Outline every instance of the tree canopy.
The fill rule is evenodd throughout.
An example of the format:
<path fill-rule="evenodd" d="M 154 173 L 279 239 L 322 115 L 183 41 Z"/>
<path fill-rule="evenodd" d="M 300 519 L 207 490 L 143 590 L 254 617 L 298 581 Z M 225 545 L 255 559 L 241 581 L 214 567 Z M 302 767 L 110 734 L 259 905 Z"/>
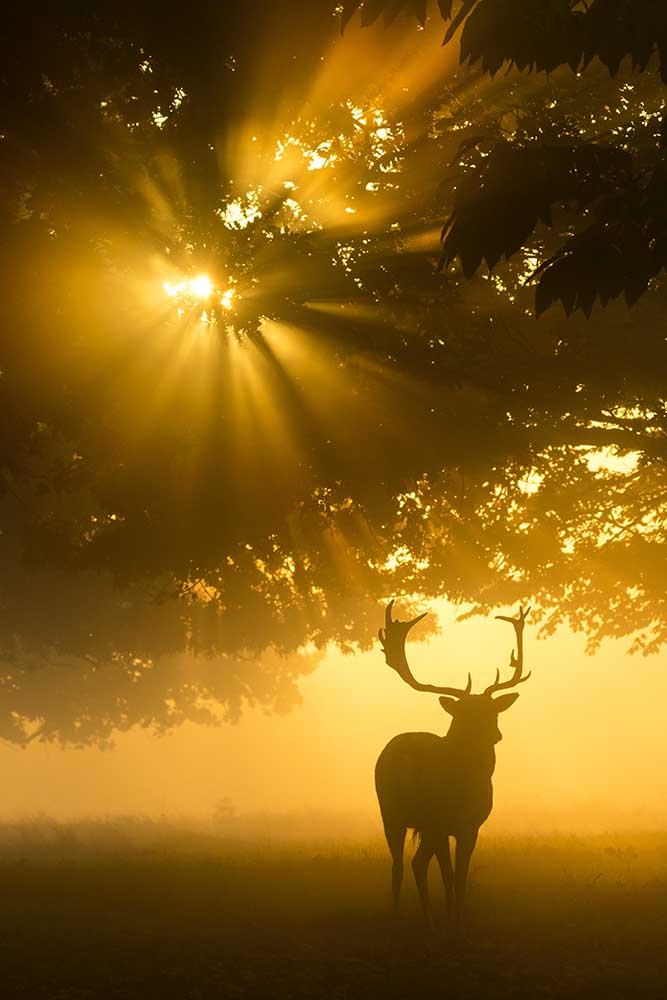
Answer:
<path fill-rule="evenodd" d="M 461 67 L 420 83 L 418 72 L 341 80 L 335 45 L 379 48 L 379 66 L 397 50 L 425 52 L 440 40 L 413 20 L 343 34 L 330 4 L 282 2 L 237 4 L 231 14 L 197 2 L 190 7 L 105 4 L 35 14 L 15 10 L 0 28 L 0 211 L 2 270 L 0 369 L 0 550 L 2 554 L 0 736 L 13 740 L 102 741 L 135 723 L 165 729 L 186 719 L 235 718 L 246 701 L 284 711 L 298 698 L 298 676 L 314 668 L 329 642 L 351 652 L 371 646 L 382 601 L 399 594 L 414 602 L 439 596 L 482 610 L 532 597 L 548 630 L 563 620 L 587 632 L 592 646 L 606 635 L 633 635 L 638 648 L 655 651 L 667 638 L 663 575 L 667 341 L 664 337 L 662 39 L 657 5 L 630 5 L 495 1 L 439 5 L 451 39 L 461 25 Z M 424 3 L 364 3 L 363 23 L 407 13 L 424 22 Z M 348 22 L 361 4 L 342 6 Z"/>
<path fill-rule="evenodd" d="M 603 305 L 622 294 L 631 306 L 667 267 L 667 135 L 660 83 L 667 84 L 667 9 L 655 0 L 487 0 L 439 0 L 440 14 L 450 23 L 444 38 L 445 45 L 460 31 L 460 63 L 494 76 L 502 69 L 552 74 L 563 67 L 594 84 L 596 68 L 603 67 L 619 81 L 602 102 L 599 87 L 594 91 L 596 108 L 589 107 L 583 124 L 580 105 L 574 118 L 563 119 L 556 96 L 549 106 L 551 121 L 523 119 L 507 128 L 473 135 L 461 146 L 463 174 L 456 188 L 452 211 L 443 228 L 443 265 L 459 260 L 466 276 L 472 276 L 484 260 L 490 269 L 540 238 L 542 226 L 555 231 L 557 242 L 535 268 L 537 314 L 560 301 L 568 314 L 579 308 L 589 315 L 597 298 Z M 401 11 L 411 12 L 423 25 L 428 7 L 425 0 L 350 0 L 342 5 L 345 23 L 361 8 L 361 23 L 370 25 L 382 15 L 389 24 Z M 614 120 L 631 104 L 638 115 L 632 123 Z M 624 62 L 630 66 L 632 83 L 620 71 Z M 637 103 L 634 91 L 637 86 L 648 99 Z M 636 74 L 647 74 L 649 81 L 636 82 Z"/>

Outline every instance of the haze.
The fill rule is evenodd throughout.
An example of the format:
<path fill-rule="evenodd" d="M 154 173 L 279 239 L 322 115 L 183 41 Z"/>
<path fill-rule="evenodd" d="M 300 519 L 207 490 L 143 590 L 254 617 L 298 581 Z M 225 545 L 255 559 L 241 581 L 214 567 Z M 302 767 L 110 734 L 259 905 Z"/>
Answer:
<path fill-rule="evenodd" d="M 291 815 L 292 834 L 301 824 L 305 836 L 333 822 L 336 835 L 381 832 L 373 791 L 373 766 L 380 749 L 396 733 L 413 730 L 444 732 L 448 722 L 434 695 L 410 691 L 386 665 L 378 646 L 371 653 L 346 656 L 331 649 L 318 670 L 300 682 L 304 702 L 284 717 L 246 708 L 240 723 L 212 728 L 187 725 L 162 738 L 138 729 L 117 736 L 115 750 L 65 750 L 38 744 L 22 750 L 3 745 L 0 750 L 3 773 L 2 819 L 44 814 L 61 819 L 127 814 L 201 820 L 266 813 Z M 660 828 L 667 818 L 667 742 L 664 737 L 664 705 L 667 700 L 667 678 L 663 657 L 628 657 L 627 642 L 607 641 L 595 656 L 585 655 L 583 638 L 565 630 L 538 642 L 535 627 L 527 626 L 526 664 L 534 671 L 514 709 L 500 720 L 503 734 L 494 784 L 496 805 L 484 832 L 508 833 L 585 832 Z M 505 668 L 512 640 L 511 628 L 484 616 L 457 623 L 454 608 L 436 604 L 443 632 L 428 643 L 409 643 L 409 659 L 418 678 L 436 683 L 462 683 L 469 669 L 476 689 L 490 680 L 497 665 Z"/>

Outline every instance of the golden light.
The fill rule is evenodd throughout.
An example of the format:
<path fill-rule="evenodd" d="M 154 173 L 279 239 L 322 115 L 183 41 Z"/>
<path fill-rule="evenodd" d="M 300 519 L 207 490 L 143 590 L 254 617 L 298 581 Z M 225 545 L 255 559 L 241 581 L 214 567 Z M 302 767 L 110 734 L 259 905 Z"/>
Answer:
<path fill-rule="evenodd" d="M 187 284 L 184 280 L 177 283 L 172 283 L 165 281 L 163 284 L 163 289 L 168 296 L 172 298 L 176 298 L 185 294 L 187 289 Z"/>
<path fill-rule="evenodd" d="M 209 298 L 213 291 L 213 287 L 209 278 L 205 275 L 201 275 L 189 281 L 189 290 L 193 296 L 195 298 L 200 300 Z"/>
<path fill-rule="evenodd" d="M 163 281 L 162 286 L 165 293 L 174 303 L 178 308 L 178 315 L 181 316 L 206 302 L 211 304 L 199 315 L 199 320 L 207 325 L 216 322 L 216 310 L 231 312 L 237 304 L 238 294 L 236 288 L 232 286 L 222 289 L 206 274 L 201 274 L 191 278 L 183 278 L 179 280 Z"/>
<path fill-rule="evenodd" d="M 290 313 L 305 283 L 298 271 L 300 258 L 311 237 L 318 250 L 305 254 L 318 262 L 304 261 L 309 281 L 322 279 L 329 288 L 329 270 L 336 286 L 349 281 L 350 290 L 340 305 L 316 296 L 304 306 L 317 312 L 331 312 L 335 320 L 353 319 L 350 304 L 360 290 L 367 294 L 356 266 L 369 267 L 375 236 L 381 240 L 381 253 L 398 242 L 396 219 L 405 208 L 403 181 L 410 144 L 403 121 L 409 91 L 429 88 L 442 73 L 442 55 L 435 25 L 429 40 L 426 32 L 397 41 L 393 59 L 400 83 L 389 73 L 390 84 L 379 93 L 360 83 L 368 78 L 369 34 L 360 28 L 334 41 L 308 95 L 297 94 L 273 120 L 266 120 L 263 92 L 258 94 L 258 108 L 219 151 L 221 177 L 230 174 L 234 181 L 221 183 L 206 244 L 201 242 L 202 234 L 181 226 L 184 235 L 172 238 L 178 224 L 165 231 L 166 255 L 156 255 L 156 274 L 167 302 L 168 325 L 179 329 L 178 350 L 233 350 L 237 340 L 247 353 L 234 352 L 234 371 L 244 370 L 253 358 L 256 380 L 260 376 L 259 361 L 246 342 L 266 334 L 265 314 L 274 316 L 284 302 Z M 158 217 L 177 224 L 188 197 L 180 182 L 181 170 L 174 156 L 161 169 L 168 187 L 158 177 L 148 193 Z M 245 410 L 256 414 L 261 394 L 248 376 L 242 387 Z M 323 420 L 332 423 L 341 403 L 336 386 L 330 386 Z M 379 69 L 386 66 L 387 51 L 383 34 L 371 54 Z M 313 406 L 322 405 L 323 362 Z M 368 307 L 368 320 L 377 322 L 381 310 L 375 302 Z M 428 246 L 438 246 L 439 230 L 431 229 Z M 271 395 L 269 374 L 263 371 L 267 401 Z M 301 350 L 312 356 L 313 345 L 308 338 Z M 358 67 L 360 73 L 349 76 L 349 64 Z M 319 253 L 330 234 L 326 256 Z"/>
<path fill-rule="evenodd" d="M 218 328 L 220 334 L 246 334 L 255 314 L 261 319 L 260 300 L 292 300 L 301 281 L 292 267 L 293 255 L 300 253 L 307 237 L 331 232 L 331 250 L 327 263 L 350 282 L 352 297 L 363 287 L 355 266 L 372 252 L 371 239 L 378 234 L 387 243 L 386 233 L 399 226 L 395 220 L 404 208 L 403 176 L 408 143 L 402 118 L 410 91 L 429 88 L 442 71 L 442 54 L 439 44 L 432 44 L 439 29 L 434 23 L 430 33 L 396 39 L 391 82 L 381 93 L 367 93 L 368 60 L 386 69 L 387 53 L 384 34 L 369 46 L 369 34 L 360 27 L 333 42 L 309 93 L 286 105 L 289 117 L 280 114 L 274 121 L 264 121 L 263 96 L 259 94 L 257 111 L 230 140 L 230 150 L 220 150 L 220 164 L 235 180 L 220 185 L 220 200 L 214 208 L 213 243 L 199 245 L 198 233 L 190 233 L 177 255 L 161 259 L 163 289 L 174 312 L 188 323 Z M 157 214 L 177 221 L 185 194 L 180 185 L 178 163 L 167 164 L 174 205 L 166 204 L 163 186 L 156 182 L 150 193 Z M 231 261 L 229 272 L 207 274 L 203 269 L 218 243 L 218 259 Z M 262 269 L 263 281 L 249 276 L 252 260 Z M 434 230 L 428 237 L 436 247 L 440 231 Z M 360 73 L 349 75 L 350 64 L 358 67 Z M 184 270 L 171 269 L 179 258 Z M 279 251 L 285 243 L 284 263 Z M 347 83 L 341 93 L 341 78 Z"/>
<path fill-rule="evenodd" d="M 213 292 L 213 285 L 209 277 L 205 275 L 200 275 L 191 279 L 183 279 L 177 282 L 173 283 L 167 281 L 163 282 L 163 288 L 166 294 L 171 298 L 178 299 L 189 298 L 197 301 L 201 301 L 209 298 Z"/>

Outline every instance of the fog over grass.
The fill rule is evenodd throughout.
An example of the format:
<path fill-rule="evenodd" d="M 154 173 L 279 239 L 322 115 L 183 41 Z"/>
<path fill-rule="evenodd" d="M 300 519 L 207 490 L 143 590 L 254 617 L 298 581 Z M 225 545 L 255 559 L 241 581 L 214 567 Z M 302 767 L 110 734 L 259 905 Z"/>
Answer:
<path fill-rule="evenodd" d="M 472 863 L 466 937 L 455 942 L 443 930 L 443 890 L 434 870 L 431 879 L 438 927 L 434 936 L 425 933 L 409 868 L 399 920 L 391 920 L 389 908 L 389 858 L 379 837 L 322 830 L 321 817 L 270 816 L 270 832 L 262 818 L 193 824 L 128 817 L 63 823 L 38 818 L 0 826 L 0 866 L 5 904 L 0 914 L 0 959 L 3 969 L 3 996 L 41 1000 L 143 1000 L 150 996 L 196 1000 L 211 996 L 253 998 L 272 996 L 342 998 L 427 996 L 470 997 L 657 997 L 664 981 L 664 930 L 667 920 L 667 834 L 529 837 L 482 837 Z"/>

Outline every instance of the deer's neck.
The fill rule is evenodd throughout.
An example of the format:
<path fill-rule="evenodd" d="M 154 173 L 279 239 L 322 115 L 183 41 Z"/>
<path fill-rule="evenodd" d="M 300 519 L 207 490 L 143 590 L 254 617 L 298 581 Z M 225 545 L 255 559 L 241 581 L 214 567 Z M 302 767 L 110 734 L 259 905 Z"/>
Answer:
<path fill-rule="evenodd" d="M 483 780 L 491 778 L 495 769 L 496 759 L 495 748 L 493 744 L 477 742 L 466 738 L 465 733 L 454 733 L 450 731 L 443 739 L 443 747 L 449 760 L 456 765 L 457 770 L 464 771 L 470 775 Z"/>

